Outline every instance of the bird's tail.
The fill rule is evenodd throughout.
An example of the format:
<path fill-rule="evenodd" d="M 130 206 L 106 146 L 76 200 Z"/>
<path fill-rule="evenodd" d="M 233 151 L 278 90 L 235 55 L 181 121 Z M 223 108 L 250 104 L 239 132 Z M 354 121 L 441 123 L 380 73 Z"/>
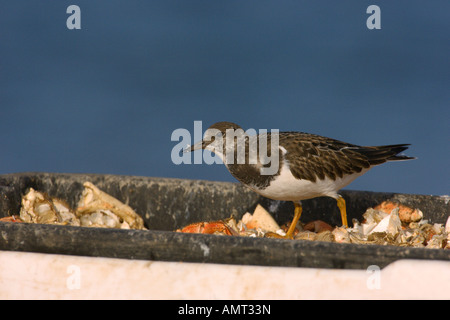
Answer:
<path fill-rule="evenodd" d="M 411 144 L 397 144 L 395 145 L 376 146 L 368 147 L 363 147 L 357 151 L 367 157 L 371 165 L 381 164 L 388 161 L 397 161 L 412 160 L 417 158 L 411 157 L 401 154 L 400 153 L 406 150 Z"/>

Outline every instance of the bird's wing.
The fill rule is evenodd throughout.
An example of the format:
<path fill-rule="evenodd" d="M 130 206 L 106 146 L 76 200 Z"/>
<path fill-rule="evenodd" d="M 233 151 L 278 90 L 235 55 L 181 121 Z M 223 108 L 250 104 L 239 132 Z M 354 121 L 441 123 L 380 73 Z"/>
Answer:
<path fill-rule="evenodd" d="M 346 175 L 360 172 L 365 168 L 369 168 L 371 164 L 368 157 L 358 151 L 362 147 L 325 137 L 305 133 L 295 132 L 284 132 L 279 134 L 279 142 L 287 151 L 284 157 L 289 163 L 292 174 L 298 179 L 304 179 L 314 181 L 327 177 L 332 179 L 341 178 Z"/>

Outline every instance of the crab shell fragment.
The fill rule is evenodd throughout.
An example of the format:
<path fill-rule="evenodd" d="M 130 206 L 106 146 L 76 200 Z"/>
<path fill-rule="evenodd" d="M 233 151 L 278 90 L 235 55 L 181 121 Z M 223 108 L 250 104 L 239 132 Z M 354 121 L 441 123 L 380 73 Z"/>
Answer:
<path fill-rule="evenodd" d="M 47 194 L 37 191 L 32 188 L 30 188 L 26 195 L 22 196 L 22 205 L 20 211 L 20 218 L 23 222 L 32 223 L 54 224 L 73 225 L 80 225 L 76 218 L 75 214 L 70 209 L 67 203 L 59 199 L 54 198 L 50 198 Z"/>
<path fill-rule="evenodd" d="M 132 208 L 106 193 L 102 191 L 90 182 L 85 182 L 83 185 L 85 189 L 82 194 L 76 210 L 76 214 L 86 226 L 100 226 L 104 225 L 108 227 L 116 227 L 124 229 L 145 229 L 143 220 Z"/>
<path fill-rule="evenodd" d="M 230 231 L 230 229 L 224 221 L 214 221 L 212 222 L 200 222 L 191 224 L 181 229 L 178 229 L 177 232 L 188 233 L 192 233 L 213 234 L 219 234 L 230 235 L 234 234 Z"/>
<path fill-rule="evenodd" d="M 8 216 L 6 217 L 0 218 L 0 222 L 16 222 L 18 223 L 23 222 L 18 216 L 14 215 L 10 216 Z"/>
<path fill-rule="evenodd" d="M 389 214 L 394 210 L 398 208 L 398 215 L 401 222 L 408 223 L 413 222 L 417 222 L 423 219 L 423 214 L 421 210 L 412 208 L 395 202 L 389 201 L 385 201 L 373 208 L 375 209 Z"/>
<path fill-rule="evenodd" d="M 183 228 L 175 230 L 178 232 L 189 233 L 215 234 L 230 235 L 237 235 L 255 237 L 260 237 L 272 235 L 275 236 L 282 236 L 285 234 L 273 218 L 262 206 L 258 204 L 253 214 L 245 213 L 240 221 L 238 222 L 233 218 L 218 221 L 193 223 L 188 225 Z"/>
<path fill-rule="evenodd" d="M 275 233 L 280 230 L 280 227 L 270 214 L 260 205 L 258 204 L 254 211 L 253 215 L 247 212 L 242 216 L 242 221 L 245 225 L 247 229 L 255 229 L 259 228 L 267 232 L 271 232 Z"/>
<path fill-rule="evenodd" d="M 342 243 L 390 245 L 412 247 L 441 248 L 450 249 L 450 216 L 444 228 L 443 224 L 429 224 L 423 217 L 423 213 L 418 209 L 411 208 L 391 201 L 386 201 L 373 208 L 368 208 L 363 215 L 364 219 L 362 223 L 354 219 L 352 228 L 338 227 L 334 228 L 321 220 L 312 221 L 304 225 L 298 223 L 296 227 L 299 231 L 294 235 L 294 240 L 322 241 Z M 273 218 L 262 206 L 258 205 L 253 214 L 245 213 L 240 221 L 236 222 L 233 218 L 220 221 L 194 223 L 176 231 L 178 232 L 235 235 L 255 237 L 272 237 L 279 238 L 285 235 Z"/>
<path fill-rule="evenodd" d="M 32 188 L 22 197 L 22 205 L 20 211 L 20 218 L 23 222 L 34 223 L 54 224 L 89 227 L 99 227 L 129 229 L 145 229 L 143 220 L 132 208 L 97 188 L 96 186 L 89 182 L 85 182 L 83 191 L 76 210 L 72 210 L 66 202 L 60 199 L 51 197 L 44 193 L 37 191 Z"/>

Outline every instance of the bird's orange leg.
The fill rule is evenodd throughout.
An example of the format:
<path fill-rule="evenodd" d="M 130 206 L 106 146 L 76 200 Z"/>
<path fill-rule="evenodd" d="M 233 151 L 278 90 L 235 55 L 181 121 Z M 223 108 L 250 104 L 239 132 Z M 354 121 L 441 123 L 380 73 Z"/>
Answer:
<path fill-rule="evenodd" d="M 301 216 L 302 212 L 302 207 L 300 203 L 301 202 L 294 202 L 295 209 L 294 212 L 294 217 L 286 234 L 285 238 L 290 239 L 294 238 L 293 237 L 294 231 L 297 224 Z"/>
<path fill-rule="evenodd" d="M 347 218 L 346 209 L 346 204 L 344 199 L 342 196 L 338 196 L 340 197 L 336 199 L 337 201 L 337 205 L 339 209 L 341 214 L 342 224 L 345 228 L 348 228 Z"/>

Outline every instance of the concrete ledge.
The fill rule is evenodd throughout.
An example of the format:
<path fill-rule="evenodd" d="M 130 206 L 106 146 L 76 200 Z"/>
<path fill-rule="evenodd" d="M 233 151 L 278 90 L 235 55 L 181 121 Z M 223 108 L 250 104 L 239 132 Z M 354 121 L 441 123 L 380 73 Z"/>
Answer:
<path fill-rule="evenodd" d="M 271 267 L 152 261 L 86 257 L 20 252 L 0 251 L 0 299 L 241 299 L 450 299 L 450 261 L 398 260 L 380 271 L 374 268 L 368 270 L 344 270 L 309 268 Z"/>
<path fill-rule="evenodd" d="M 67 201 L 72 207 L 78 201 L 85 181 L 90 181 L 109 194 L 132 207 L 144 220 L 150 230 L 126 230 L 18 223 L 0 223 L 0 250 L 81 256 L 153 261 L 163 261 L 284 267 L 353 269 L 366 270 L 371 264 L 382 268 L 397 260 L 408 259 L 439 260 L 450 261 L 450 254 L 448 250 L 356 244 L 343 244 L 314 241 L 296 241 L 243 237 L 225 237 L 202 234 L 183 234 L 172 231 L 191 222 L 225 219 L 234 213 L 238 218 L 247 211 L 251 212 L 258 203 L 262 204 L 280 224 L 292 220 L 293 206 L 292 202 L 274 201 L 261 197 L 241 184 L 193 180 L 89 174 L 27 173 L 0 175 L 0 217 L 19 213 L 22 195 L 31 187 Z M 347 203 L 348 219 L 360 218 L 367 208 L 386 200 L 392 200 L 421 209 L 433 223 L 445 223 L 450 213 L 450 203 L 446 197 L 353 191 L 341 191 Z M 334 225 L 340 224 L 340 217 L 334 198 L 316 198 L 304 201 L 303 222 L 320 219 Z"/>

